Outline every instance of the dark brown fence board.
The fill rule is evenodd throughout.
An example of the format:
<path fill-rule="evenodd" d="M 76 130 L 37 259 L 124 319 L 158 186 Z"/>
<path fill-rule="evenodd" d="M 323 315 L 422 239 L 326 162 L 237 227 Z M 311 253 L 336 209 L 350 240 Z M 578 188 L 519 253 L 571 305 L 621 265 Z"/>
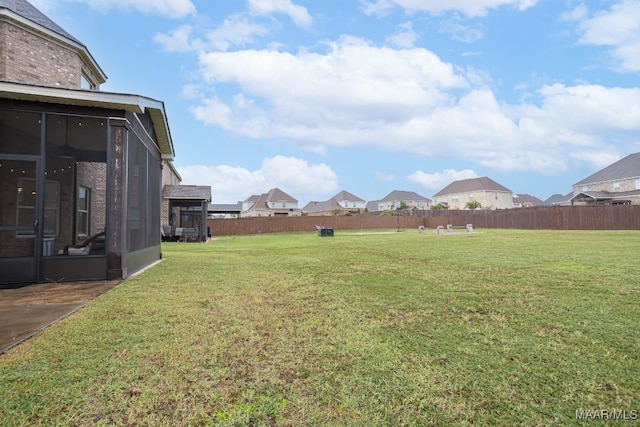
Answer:
<path fill-rule="evenodd" d="M 465 210 L 443 211 L 412 211 L 402 212 L 399 219 L 401 229 L 416 229 L 421 225 L 428 229 L 435 230 L 437 226 L 473 224 L 474 228 L 552 229 L 557 230 L 640 230 L 640 205 L 606 205 L 604 206 L 573 206 L 539 207 L 499 210 L 485 210 L 469 211 Z M 398 216 L 382 215 L 370 213 L 361 215 L 345 216 L 334 216 L 268 217 L 229 219 L 209 219 L 208 223 L 214 236 L 233 235 L 247 235 L 263 233 L 294 232 L 315 232 L 315 225 L 332 228 L 338 233 L 342 230 L 373 229 L 387 229 L 396 228 L 398 224 Z"/>

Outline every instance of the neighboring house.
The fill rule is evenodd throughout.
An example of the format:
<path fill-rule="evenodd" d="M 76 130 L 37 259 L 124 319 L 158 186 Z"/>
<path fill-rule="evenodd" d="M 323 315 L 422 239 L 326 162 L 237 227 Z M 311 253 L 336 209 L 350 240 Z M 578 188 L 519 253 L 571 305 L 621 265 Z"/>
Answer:
<path fill-rule="evenodd" d="M 207 218 L 209 202 L 211 201 L 211 186 L 183 185 L 165 185 L 162 192 L 163 204 L 166 203 L 168 212 L 168 221 L 167 225 L 163 225 L 163 234 L 171 239 L 176 235 L 176 229 L 183 228 L 187 228 L 192 230 L 192 238 L 196 241 L 207 241 Z"/>
<path fill-rule="evenodd" d="M 428 210 L 431 204 L 431 200 L 414 192 L 406 191 L 394 190 L 380 200 L 375 202 L 369 202 L 367 205 L 369 211 L 384 211 L 396 209 L 397 204 L 402 203 L 407 209 Z"/>
<path fill-rule="evenodd" d="M 573 192 L 571 192 L 565 195 L 559 194 L 555 194 L 551 196 L 543 202 L 547 205 L 559 206 L 566 205 L 571 205 L 571 201 L 570 200 L 573 196 Z"/>
<path fill-rule="evenodd" d="M 160 259 L 162 167 L 174 158 L 174 150 L 164 105 L 161 101 L 138 95 L 100 92 L 100 85 L 106 81 L 106 76 L 86 47 L 25 0 L 0 0 L 0 286 L 49 281 L 122 279 Z"/>
<path fill-rule="evenodd" d="M 266 193 L 259 195 L 253 195 L 242 202 L 242 208 L 241 217 L 262 217 L 285 216 L 301 216 L 301 211 L 298 207 L 298 201 L 278 188 L 275 188 Z"/>
<path fill-rule="evenodd" d="M 366 210 L 367 204 L 364 200 L 346 191 L 342 191 L 326 201 L 320 202 L 314 201 L 310 202 L 303 208 L 303 212 L 308 215 L 313 216 L 347 215 L 362 213 Z"/>
<path fill-rule="evenodd" d="M 208 219 L 236 219 L 240 217 L 242 210 L 242 204 L 243 203 L 239 202 L 234 204 L 209 204 L 208 209 Z"/>
<path fill-rule="evenodd" d="M 513 198 L 513 206 L 517 208 L 518 207 L 529 207 L 540 206 L 545 205 L 545 202 L 538 198 L 534 196 L 527 194 L 516 194 Z"/>
<path fill-rule="evenodd" d="M 571 204 L 640 204 L 640 153 L 633 153 L 619 160 L 573 185 L 573 196 L 571 199 Z"/>
<path fill-rule="evenodd" d="M 453 182 L 441 190 L 433 196 L 432 205 L 438 205 L 439 204 L 448 209 L 464 209 L 468 202 L 476 201 L 480 203 L 481 207 L 485 209 L 504 209 L 513 208 L 513 192 L 488 177 L 468 179 Z"/>

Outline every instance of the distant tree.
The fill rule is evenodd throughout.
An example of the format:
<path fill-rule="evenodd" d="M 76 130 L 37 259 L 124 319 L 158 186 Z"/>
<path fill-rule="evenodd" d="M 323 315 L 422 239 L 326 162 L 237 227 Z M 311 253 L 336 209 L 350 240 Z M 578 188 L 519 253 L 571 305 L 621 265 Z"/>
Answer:
<path fill-rule="evenodd" d="M 472 201 L 468 201 L 465 205 L 465 209 L 474 210 L 482 207 L 480 202 L 476 200 L 470 200 Z"/>
<path fill-rule="evenodd" d="M 431 205 L 430 210 L 436 211 L 441 210 L 445 209 L 444 208 L 441 204 L 434 204 L 436 205 Z"/>

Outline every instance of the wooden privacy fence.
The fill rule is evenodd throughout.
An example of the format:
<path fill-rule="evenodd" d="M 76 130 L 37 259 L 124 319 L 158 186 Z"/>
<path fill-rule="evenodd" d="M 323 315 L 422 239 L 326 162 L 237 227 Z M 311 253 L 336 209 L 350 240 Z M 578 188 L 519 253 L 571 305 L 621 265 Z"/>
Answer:
<path fill-rule="evenodd" d="M 474 229 L 479 228 L 547 229 L 564 230 L 640 230 L 640 205 L 600 205 L 598 206 L 571 206 L 539 207 L 497 210 L 401 211 L 400 216 L 372 213 L 350 216 L 263 217 L 232 219 L 209 219 L 208 223 L 214 236 L 286 232 L 316 232 L 316 225 L 334 229 L 338 234 L 340 230 L 369 229 L 387 229 L 396 228 L 399 224 L 401 229 L 417 229 L 421 226 L 435 231 L 438 226 L 463 226 L 467 224 L 473 224 Z"/>

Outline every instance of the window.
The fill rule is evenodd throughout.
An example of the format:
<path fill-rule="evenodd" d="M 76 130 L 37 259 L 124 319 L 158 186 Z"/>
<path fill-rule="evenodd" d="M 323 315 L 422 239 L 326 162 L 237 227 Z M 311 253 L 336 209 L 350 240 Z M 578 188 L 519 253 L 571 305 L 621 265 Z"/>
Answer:
<path fill-rule="evenodd" d="M 35 204 L 36 206 L 36 180 L 28 178 L 19 178 L 17 192 L 17 226 L 24 227 L 33 227 L 36 219 Z M 44 216 L 44 236 L 54 236 L 58 234 L 59 204 L 59 183 L 55 181 L 46 180 L 45 185 Z M 33 235 L 31 232 L 18 232 L 18 234 L 28 236 Z"/>
<path fill-rule="evenodd" d="M 640 189 L 640 179 L 637 179 L 635 182 L 635 187 L 636 189 Z"/>
<path fill-rule="evenodd" d="M 473 194 L 469 194 L 468 198 L 471 200 L 475 199 L 474 198 L 474 195 Z"/>
<path fill-rule="evenodd" d="M 89 224 L 90 194 L 90 189 L 85 187 L 80 186 L 78 189 L 77 207 L 76 230 L 78 236 L 85 236 L 89 235 Z"/>
<path fill-rule="evenodd" d="M 87 78 L 84 74 L 82 75 L 81 76 L 81 82 L 80 86 L 82 90 L 83 89 L 93 90 L 94 88 L 93 84 Z"/>
<path fill-rule="evenodd" d="M 459 201 L 459 197 L 457 196 L 453 196 L 452 198 L 452 202 L 457 202 Z"/>
<path fill-rule="evenodd" d="M 613 191 L 615 192 L 619 192 L 620 190 L 620 184 L 621 183 L 617 182 L 613 184 Z"/>

